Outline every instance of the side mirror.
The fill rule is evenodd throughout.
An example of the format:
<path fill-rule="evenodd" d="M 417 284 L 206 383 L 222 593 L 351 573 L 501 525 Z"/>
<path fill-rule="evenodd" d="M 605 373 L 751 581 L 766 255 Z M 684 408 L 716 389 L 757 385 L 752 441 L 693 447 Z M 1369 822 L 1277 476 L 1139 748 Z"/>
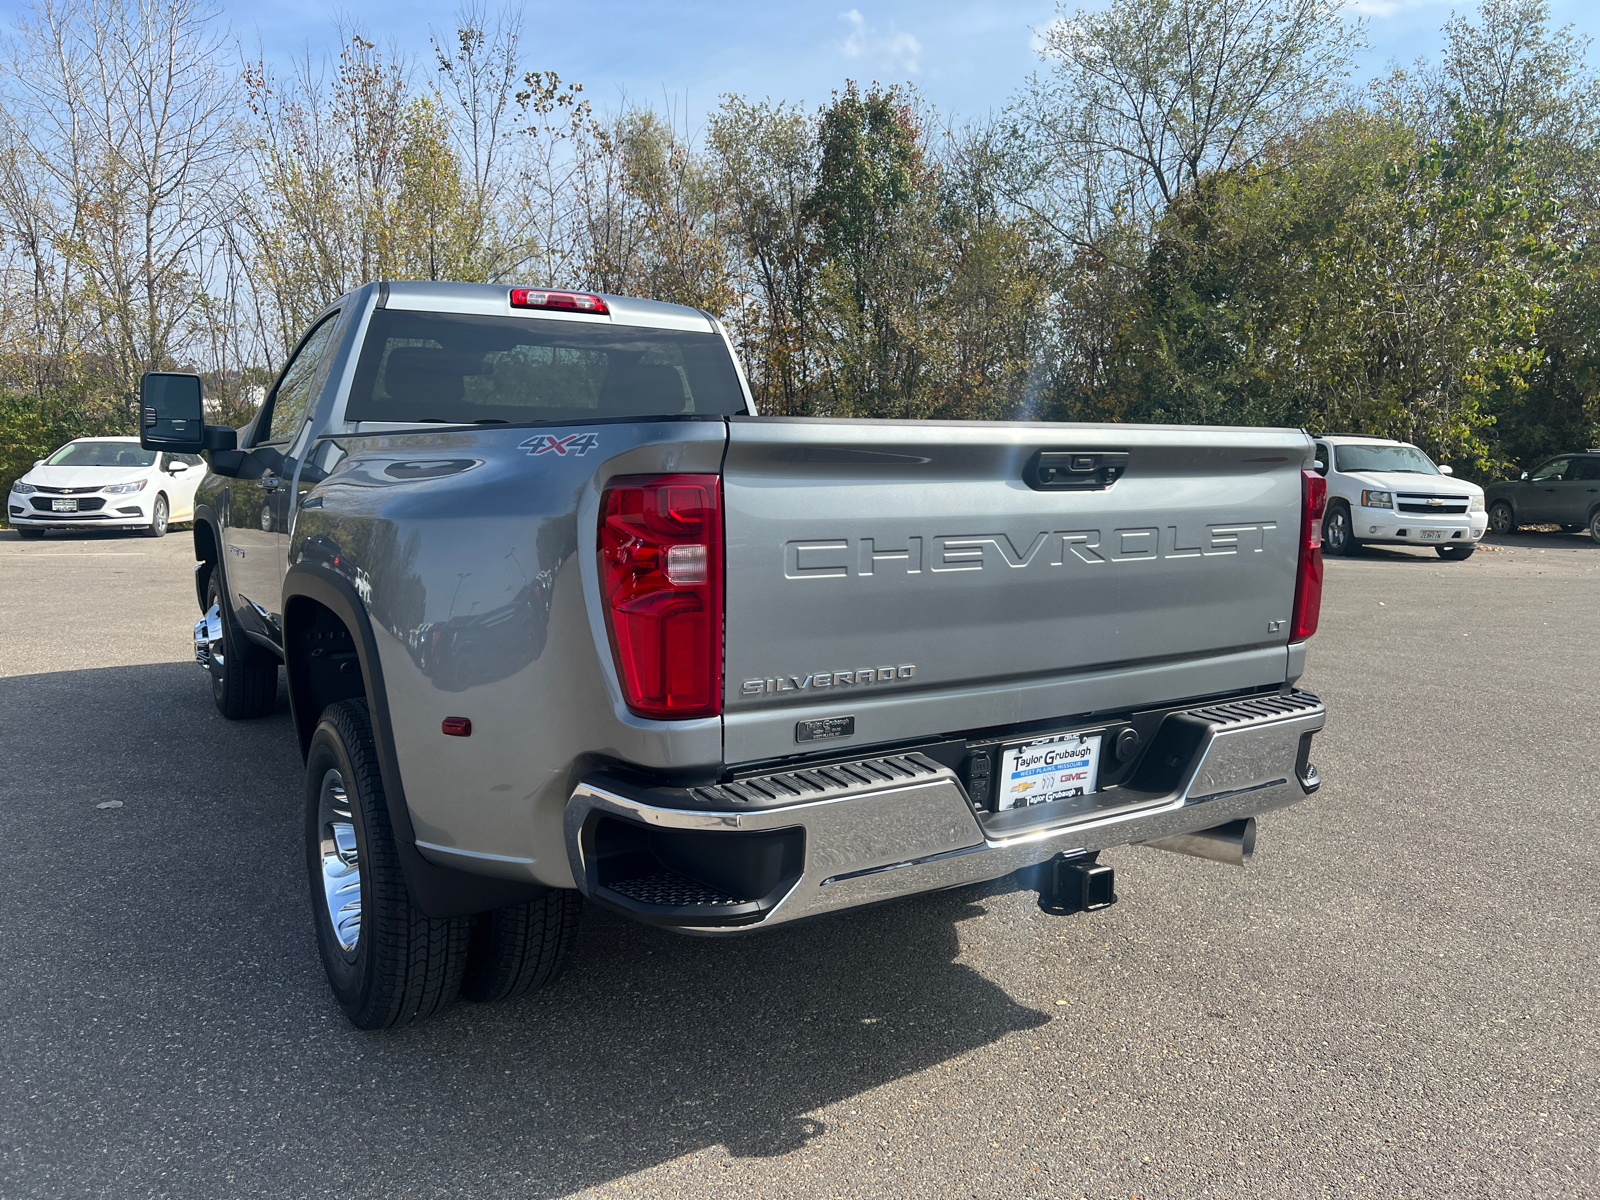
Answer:
<path fill-rule="evenodd" d="M 1453 467 L 1447 464 L 1439 464 L 1437 470 L 1443 475 L 1449 476 L 1454 474 Z"/>
<path fill-rule="evenodd" d="M 1314 461 L 1313 466 L 1313 470 L 1320 474 L 1326 474 L 1327 470 L 1326 464 L 1319 459 Z"/>
<path fill-rule="evenodd" d="M 44 459 L 34 460 L 33 466 L 38 467 L 44 465 Z"/>
<path fill-rule="evenodd" d="M 168 465 L 169 474 L 176 475 L 189 471 L 189 464 L 181 461 L 176 461 Z"/>
<path fill-rule="evenodd" d="M 1527 482 L 1530 478 L 1528 471 L 1523 471 L 1520 476 L 1520 481 Z"/>
<path fill-rule="evenodd" d="M 140 443 L 142 448 L 177 453 L 197 453 L 203 451 L 232 451 L 237 445 L 236 431 L 230 427 L 205 425 L 203 419 L 202 384 L 199 376 L 191 373 L 149 372 L 141 379 Z"/>
<path fill-rule="evenodd" d="M 140 443 L 144 449 L 194 453 L 204 448 L 204 429 L 201 379 L 197 374 L 152 372 L 144 375 L 141 381 Z"/>

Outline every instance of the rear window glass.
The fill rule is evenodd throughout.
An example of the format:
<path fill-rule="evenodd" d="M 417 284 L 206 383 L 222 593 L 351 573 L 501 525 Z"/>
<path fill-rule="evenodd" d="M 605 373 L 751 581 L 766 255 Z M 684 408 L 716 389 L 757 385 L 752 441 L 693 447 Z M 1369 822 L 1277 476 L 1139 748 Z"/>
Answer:
<path fill-rule="evenodd" d="M 712 334 L 521 318 L 379 310 L 373 313 L 346 411 L 347 420 L 364 421 L 475 423 L 573 422 L 603 417 L 647 417 L 692 414 L 728 415 L 747 411 L 732 362 L 722 338 Z"/>
<path fill-rule="evenodd" d="M 59 450 L 46 461 L 49 466 L 110 467 L 142 468 L 151 466 L 155 462 L 156 452 L 144 449 L 134 443 L 101 441 L 72 442 Z"/>

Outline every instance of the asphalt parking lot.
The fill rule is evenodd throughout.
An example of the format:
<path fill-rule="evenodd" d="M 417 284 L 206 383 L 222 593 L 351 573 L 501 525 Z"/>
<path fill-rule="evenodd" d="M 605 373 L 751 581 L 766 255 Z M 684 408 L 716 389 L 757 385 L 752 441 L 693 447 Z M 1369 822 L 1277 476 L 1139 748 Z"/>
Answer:
<path fill-rule="evenodd" d="M 86 534 L 26 543 L 0 533 L 0 1197 L 228 1197 L 887 1196 L 952 1197 L 1580 1196 L 1600 1194 L 1600 1058 L 1597 783 L 1600 778 L 1600 547 L 1580 536 L 1519 535 L 1454 564 L 1419 551 L 1378 552 L 1329 564 L 1323 620 L 1304 683 L 1327 699 L 1331 720 L 1314 753 L 1326 784 L 1311 800 L 1263 820 L 1256 863 L 1243 871 L 1136 847 L 1111 852 L 1122 902 L 1093 916 L 1049 917 L 1027 892 L 954 891 L 733 941 L 688 940 L 589 911 L 572 968 L 543 995 L 494 1007 L 457 1006 L 436 1022 L 390 1035 L 352 1031 L 327 993 L 311 936 L 300 846 L 300 764 L 286 712 L 233 725 L 216 714 L 187 642 L 195 612 L 188 533 L 157 542 Z"/>

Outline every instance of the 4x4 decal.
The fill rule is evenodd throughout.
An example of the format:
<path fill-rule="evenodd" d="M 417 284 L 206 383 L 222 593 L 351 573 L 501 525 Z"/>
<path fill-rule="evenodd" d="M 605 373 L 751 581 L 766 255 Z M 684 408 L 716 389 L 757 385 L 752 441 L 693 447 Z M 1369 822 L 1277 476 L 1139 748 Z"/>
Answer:
<path fill-rule="evenodd" d="M 537 456 L 553 452 L 561 457 L 570 454 L 581 457 L 599 445 L 598 435 L 590 431 L 559 438 L 553 435 L 537 435 L 520 444 L 520 448 L 526 449 L 530 455 Z"/>

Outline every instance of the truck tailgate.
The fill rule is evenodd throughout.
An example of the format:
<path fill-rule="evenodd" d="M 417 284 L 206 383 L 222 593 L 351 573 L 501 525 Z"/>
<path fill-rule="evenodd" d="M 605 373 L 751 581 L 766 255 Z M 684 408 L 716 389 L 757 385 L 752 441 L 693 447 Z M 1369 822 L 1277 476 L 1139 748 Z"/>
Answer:
<path fill-rule="evenodd" d="M 724 468 L 726 555 L 725 759 L 735 763 L 1165 703 L 1284 682 L 1296 572 L 1303 468 L 1310 464 L 1311 440 L 1296 430 L 733 418 Z M 1042 451 L 1063 468 L 1042 491 L 1035 472 Z M 1110 468 L 1107 474 L 1073 474 L 1093 462 Z"/>

